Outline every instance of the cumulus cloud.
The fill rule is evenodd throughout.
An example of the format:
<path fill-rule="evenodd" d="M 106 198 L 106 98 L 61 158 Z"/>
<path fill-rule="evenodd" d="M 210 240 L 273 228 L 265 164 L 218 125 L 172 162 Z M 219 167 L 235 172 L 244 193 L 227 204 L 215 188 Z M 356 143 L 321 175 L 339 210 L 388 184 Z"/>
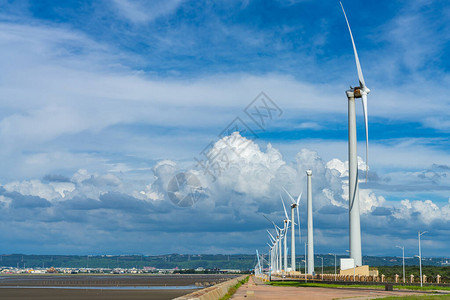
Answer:
<path fill-rule="evenodd" d="M 293 162 L 287 162 L 278 149 L 269 144 L 259 145 L 236 132 L 217 141 L 207 154 L 217 162 L 219 171 L 214 178 L 199 167 L 184 169 L 172 160 L 159 161 L 153 165 L 153 179 L 141 185 L 130 184 L 116 173 L 92 173 L 85 169 L 80 169 L 71 176 L 45 176 L 43 181 L 36 179 L 10 182 L 3 185 L 0 195 L 0 207 L 12 220 L 46 224 L 54 233 L 59 230 L 49 224 L 89 224 L 90 229 L 100 233 L 113 231 L 136 232 L 182 232 L 188 234 L 198 232 L 213 232 L 228 237 L 231 232 L 263 232 L 268 225 L 260 214 L 267 214 L 278 223 L 284 218 L 279 194 L 285 197 L 282 187 L 286 188 L 295 196 L 303 192 L 300 207 L 302 225 L 306 217 L 306 169 L 312 169 L 313 203 L 315 226 L 318 237 L 326 238 L 338 234 L 346 236 L 348 204 L 348 179 L 345 168 L 348 163 L 335 159 L 324 162 L 317 152 L 301 148 Z M 386 200 L 384 196 L 361 186 L 360 191 L 360 206 L 364 233 L 405 220 L 417 222 L 427 226 L 438 220 L 447 224 L 450 220 L 450 203 L 442 207 L 432 201 L 404 200 L 399 204 Z M 202 195 L 192 207 L 181 208 L 170 201 L 167 191 L 169 183 L 179 172 L 189 172 L 199 179 Z M 77 228 L 79 234 L 88 229 Z M 433 169 L 446 170 L 444 166 Z M 366 167 L 362 162 L 360 168 Z"/>
<path fill-rule="evenodd" d="M 52 200 L 63 198 L 69 193 L 75 189 L 75 185 L 70 182 L 54 182 L 44 183 L 37 179 L 26 181 L 17 181 L 8 183 L 3 186 L 5 190 L 11 192 L 15 191 L 23 195 L 37 196 L 45 199 Z"/>
<path fill-rule="evenodd" d="M 450 197 L 448 204 L 442 207 L 440 207 L 434 203 L 430 200 L 413 200 L 413 201 L 406 199 L 401 201 L 401 205 L 398 210 L 399 211 L 394 212 L 394 216 L 400 219 L 416 221 L 420 221 L 428 225 L 435 221 L 444 222 L 450 221 Z"/>

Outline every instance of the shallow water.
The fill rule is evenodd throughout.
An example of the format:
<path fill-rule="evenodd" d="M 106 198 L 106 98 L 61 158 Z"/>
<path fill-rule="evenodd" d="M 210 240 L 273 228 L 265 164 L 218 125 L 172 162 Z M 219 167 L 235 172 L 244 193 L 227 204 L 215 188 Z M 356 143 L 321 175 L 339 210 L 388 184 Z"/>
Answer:
<path fill-rule="evenodd" d="M 40 289 L 75 289 L 88 290 L 86 289 L 95 290 L 184 290 L 197 289 L 202 288 L 194 285 L 193 285 L 187 286 L 0 286 L 0 289 L 5 288 L 11 289 L 14 288 L 20 289 L 24 288 L 24 289 L 28 288 L 33 289 L 39 288 Z"/>

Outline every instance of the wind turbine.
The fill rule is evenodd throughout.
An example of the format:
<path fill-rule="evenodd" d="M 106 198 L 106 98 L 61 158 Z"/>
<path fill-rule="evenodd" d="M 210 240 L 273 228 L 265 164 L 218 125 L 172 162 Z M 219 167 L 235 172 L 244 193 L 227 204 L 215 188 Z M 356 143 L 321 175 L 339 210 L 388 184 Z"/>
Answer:
<path fill-rule="evenodd" d="M 358 176 L 357 147 L 356 124 L 355 98 L 362 98 L 362 103 L 364 116 L 366 136 L 366 179 L 367 181 L 368 165 L 368 128 L 367 95 L 369 94 L 370 90 L 365 83 L 359 59 L 351 30 L 345 11 L 341 2 L 340 2 L 349 31 L 353 47 L 357 70 L 359 81 L 359 86 L 347 90 L 346 93 L 348 100 L 348 121 L 349 139 L 348 143 L 349 149 L 349 233 L 350 257 L 353 258 L 356 266 L 362 266 L 361 239 L 360 216 L 359 203 Z"/>
<path fill-rule="evenodd" d="M 313 221 L 312 198 L 312 185 L 311 180 L 312 174 L 312 170 L 308 169 L 306 172 L 307 176 L 307 230 L 308 254 L 307 258 L 308 262 L 308 274 L 312 275 L 315 273 L 314 268 L 314 252 L 313 229 Z"/>
<path fill-rule="evenodd" d="M 271 280 L 271 276 L 273 264 L 273 246 L 271 246 L 268 242 L 267 245 L 268 245 L 270 250 L 269 253 L 269 262 L 268 260 L 269 266 L 269 281 Z"/>
<path fill-rule="evenodd" d="M 277 271 L 278 269 L 278 265 L 277 267 L 278 261 L 278 253 L 277 249 L 278 243 L 277 238 L 273 237 L 273 235 L 267 230 L 270 239 L 272 243 L 272 246 L 269 245 L 271 248 L 272 253 L 271 258 L 272 259 L 271 264 L 272 268 Z"/>
<path fill-rule="evenodd" d="M 284 221 L 284 227 L 283 231 L 284 239 L 284 272 L 288 271 L 287 270 L 287 262 L 288 258 L 287 249 L 287 235 L 289 224 L 291 221 L 288 216 L 284 202 L 282 196 L 280 195 L 281 200 L 282 202 L 285 215 L 286 219 Z"/>
<path fill-rule="evenodd" d="M 287 250 L 287 235 L 289 226 L 289 222 L 291 222 L 291 220 L 290 220 L 286 210 L 286 206 L 284 205 L 283 196 L 282 198 L 280 194 L 281 202 L 283 205 L 284 213 L 284 217 L 285 215 L 286 219 L 284 219 L 284 228 L 283 232 L 284 238 L 284 270 L 286 273 L 287 269 L 287 255 L 288 257 Z"/>
<path fill-rule="evenodd" d="M 277 233 L 276 241 L 277 257 L 277 271 L 279 271 L 282 265 L 282 261 L 281 254 L 282 256 L 281 249 L 281 240 L 283 231 L 282 228 L 278 227 L 275 223 L 264 215 L 263 215 L 266 219 L 274 225 L 275 230 Z"/>
<path fill-rule="evenodd" d="M 261 275 L 262 273 L 262 268 L 259 256 L 258 250 L 256 248 L 256 253 L 258 262 L 259 274 L 257 275 Z"/>
<path fill-rule="evenodd" d="M 292 224 L 291 233 L 291 269 L 292 271 L 296 271 L 295 253 L 295 219 L 294 210 L 297 209 L 297 215 L 299 234 L 299 240 L 301 244 L 301 231 L 299 213 L 299 204 L 302 194 L 303 193 L 300 193 L 296 202 L 294 199 L 289 193 L 286 189 L 283 188 L 289 197 L 292 203 L 291 206 L 291 220 Z"/>
<path fill-rule="evenodd" d="M 267 230 L 270 239 L 272 243 L 272 246 L 268 245 L 271 247 L 271 253 L 272 251 L 271 258 L 271 265 L 273 270 L 277 270 L 277 261 L 278 263 L 277 254 L 277 247 L 278 243 L 276 238 L 273 237 L 271 233 Z"/>
<path fill-rule="evenodd" d="M 282 266 L 282 247 L 281 242 L 283 235 L 283 230 L 281 229 L 279 229 L 278 240 L 278 249 L 279 253 L 278 258 L 278 271 L 281 272 Z"/>

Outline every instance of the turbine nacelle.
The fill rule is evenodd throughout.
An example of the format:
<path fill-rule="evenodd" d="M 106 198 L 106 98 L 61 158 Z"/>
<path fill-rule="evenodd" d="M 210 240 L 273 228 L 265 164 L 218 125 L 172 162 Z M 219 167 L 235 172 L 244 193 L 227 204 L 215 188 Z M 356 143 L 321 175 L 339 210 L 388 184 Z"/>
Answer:
<path fill-rule="evenodd" d="M 363 95 L 366 95 L 370 93 L 370 89 L 366 87 L 360 88 L 362 87 L 354 87 L 353 90 L 354 98 L 362 98 Z"/>
<path fill-rule="evenodd" d="M 370 89 L 366 87 L 362 88 L 358 86 L 356 87 L 354 87 L 350 86 L 350 89 L 346 91 L 347 97 L 356 98 L 362 98 L 363 96 L 367 96 L 370 92 L 371 91 Z"/>

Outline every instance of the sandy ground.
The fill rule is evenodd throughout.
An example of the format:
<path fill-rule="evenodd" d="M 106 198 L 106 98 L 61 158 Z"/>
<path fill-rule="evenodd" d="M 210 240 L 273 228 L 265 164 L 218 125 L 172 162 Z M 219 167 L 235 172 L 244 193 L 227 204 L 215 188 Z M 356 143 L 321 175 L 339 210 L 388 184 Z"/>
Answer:
<path fill-rule="evenodd" d="M 183 275 L 171 274 L 162 275 L 158 274 L 138 275 L 131 275 L 95 274 L 87 275 L 81 274 L 77 275 L 47 274 L 38 275 L 26 274 L 21 275 L 4 275 L 0 276 L 0 286 L 167 286 L 182 286 L 193 285 L 196 283 L 216 283 L 236 277 L 238 275 L 212 274 L 187 274 Z"/>
<path fill-rule="evenodd" d="M 372 289 L 348 288 L 329 288 L 307 287 L 282 287 L 272 286 L 264 284 L 258 280 L 251 277 L 248 283 L 240 287 L 232 298 L 236 300 L 251 299 L 303 299 L 307 299 L 328 300 L 345 298 L 360 299 L 371 299 L 390 296 L 402 296 L 418 294 L 424 294 L 419 292 L 403 291 L 388 291 Z"/>
<path fill-rule="evenodd" d="M 0 299 L 13 299 L 18 300 L 41 299 L 58 300 L 62 299 L 67 300 L 76 300 L 81 299 L 85 300 L 110 299 L 114 300 L 117 299 L 128 299 L 132 300 L 136 299 L 161 300 L 172 299 L 186 294 L 192 292 L 192 290 L 149 290 L 141 291 L 119 290 L 86 290 L 52 289 L 45 289 L 39 288 L 35 289 L 29 288 L 25 289 L 15 288 L 13 289 L 5 288 L 0 290 Z"/>
<path fill-rule="evenodd" d="M 237 276 L 235 275 L 196 274 L 176 275 L 106 275 L 102 274 L 96 275 L 62 275 L 58 274 L 46 275 L 27 275 L 5 275 L 0 276 L 0 299 L 41 299 L 58 300 L 62 299 L 66 300 L 79 299 L 87 300 L 96 299 L 151 299 L 160 299 L 162 300 L 175 298 L 192 292 L 192 289 L 137 290 L 113 289 L 65 289 L 62 287 L 112 287 L 117 286 L 121 287 L 128 286 L 192 286 L 196 284 L 214 284 Z M 53 286 L 62 288 L 44 288 Z"/>

